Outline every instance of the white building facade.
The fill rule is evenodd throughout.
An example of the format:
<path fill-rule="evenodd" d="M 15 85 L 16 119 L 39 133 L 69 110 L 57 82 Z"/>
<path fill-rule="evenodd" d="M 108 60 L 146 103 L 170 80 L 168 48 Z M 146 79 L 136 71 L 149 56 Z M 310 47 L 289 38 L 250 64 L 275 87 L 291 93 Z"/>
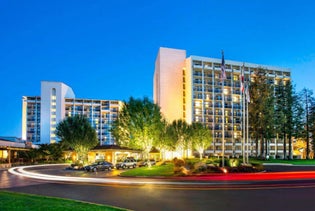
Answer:
<path fill-rule="evenodd" d="M 212 58 L 197 56 L 186 57 L 186 51 L 184 50 L 165 48 L 160 48 L 155 64 L 154 81 L 153 90 L 154 100 L 161 108 L 162 113 L 169 122 L 179 119 L 183 119 L 188 123 L 197 122 L 201 122 L 207 125 L 212 132 L 213 140 L 212 144 L 206 152 L 212 155 L 221 155 L 224 149 L 224 155 L 235 156 L 243 155 L 242 121 L 244 113 L 242 111 L 242 102 L 240 78 L 241 68 L 244 68 L 244 74 L 245 82 L 251 80 L 251 75 L 258 69 L 265 69 L 269 84 L 277 84 L 281 81 L 290 80 L 291 74 L 289 69 L 249 63 L 245 63 L 238 61 L 225 60 L 226 78 L 223 86 L 220 78 L 221 70 L 221 59 Z M 268 151 L 271 155 L 280 156 L 283 154 L 283 142 L 277 140 L 273 140 Z M 251 156 L 257 152 L 253 141 L 249 141 L 247 151 Z M 224 146 L 221 144 L 224 139 Z"/>
<path fill-rule="evenodd" d="M 66 117 L 76 115 L 76 114 L 85 115 L 89 119 L 92 126 L 96 131 L 101 145 L 111 145 L 116 143 L 110 132 L 112 122 L 116 120 L 119 111 L 122 106 L 122 101 L 112 100 L 76 99 L 72 88 L 63 83 L 59 82 L 41 81 L 41 96 L 24 96 L 22 100 L 22 139 L 30 141 L 37 144 L 44 144 L 55 143 L 59 141 L 55 134 L 57 124 Z"/>

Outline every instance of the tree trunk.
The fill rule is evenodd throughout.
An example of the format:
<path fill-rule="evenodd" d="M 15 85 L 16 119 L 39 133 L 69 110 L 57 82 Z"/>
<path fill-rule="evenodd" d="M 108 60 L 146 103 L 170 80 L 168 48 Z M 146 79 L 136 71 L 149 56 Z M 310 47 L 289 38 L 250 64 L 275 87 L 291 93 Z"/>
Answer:
<path fill-rule="evenodd" d="M 255 151 L 256 155 L 256 158 L 258 158 L 258 144 L 259 144 L 258 140 L 258 136 L 256 136 L 255 143 L 256 143 L 255 145 L 256 151 L 255 149 L 256 153 Z"/>
<path fill-rule="evenodd" d="M 284 151 L 283 155 L 284 155 L 283 159 L 286 160 L 287 156 L 286 155 L 286 134 L 284 131 L 283 135 L 284 139 L 283 147 L 284 145 L 284 150 L 283 153 Z"/>
<path fill-rule="evenodd" d="M 261 140 L 260 147 L 261 145 L 260 153 L 260 157 L 263 157 L 264 153 L 264 142 L 263 133 L 261 133 Z"/>
<path fill-rule="evenodd" d="M 292 154 L 292 138 L 290 133 L 289 136 L 289 141 L 288 139 L 289 143 L 289 160 L 293 159 Z"/>

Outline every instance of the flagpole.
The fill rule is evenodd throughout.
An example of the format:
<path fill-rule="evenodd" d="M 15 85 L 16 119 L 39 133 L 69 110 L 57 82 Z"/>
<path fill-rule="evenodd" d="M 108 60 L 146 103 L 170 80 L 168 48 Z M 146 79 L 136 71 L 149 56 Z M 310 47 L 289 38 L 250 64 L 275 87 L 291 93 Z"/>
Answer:
<path fill-rule="evenodd" d="M 240 78 L 240 82 L 241 88 L 240 86 L 241 96 L 241 100 L 242 120 L 241 128 L 242 138 L 242 149 L 243 165 L 246 161 L 245 160 L 245 101 L 244 84 L 244 62 L 241 68 Z"/>
<path fill-rule="evenodd" d="M 248 120 L 249 122 L 248 110 L 248 106 L 249 104 L 247 99 L 246 103 L 247 107 L 246 105 L 246 120 L 247 118 L 246 123 L 246 136 L 247 150 L 246 149 L 247 153 L 247 163 L 249 163 L 249 130 L 248 126 L 249 124 Z"/>
<path fill-rule="evenodd" d="M 223 124 L 222 129 L 222 167 L 226 166 L 225 165 L 224 159 L 225 155 L 225 122 L 225 116 L 224 109 L 225 105 L 224 92 L 224 81 L 226 76 L 225 73 L 225 65 L 224 56 L 224 52 L 222 49 L 222 55 L 221 72 L 221 81 L 222 103 L 222 126 Z"/>
<path fill-rule="evenodd" d="M 242 118 L 243 116 L 242 125 L 242 133 L 243 131 L 242 138 L 242 148 L 243 160 L 243 164 L 245 164 L 246 163 L 245 158 L 245 96 L 244 89 L 243 87 L 242 94 L 242 115 L 243 113 Z M 242 72 L 243 70 L 242 74 L 244 74 L 244 64 L 243 67 Z M 244 87 L 244 84 L 243 85 Z"/>
<path fill-rule="evenodd" d="M 222 167 L 224 167 L 224 163 L 225 149 L 225 142 L 224 144 L 225 136 L 225 116 L 224 109 L 225 105 L 224 92 L 224 79 L 222 79 L 222 103 L 223 101 L 222 106 L 222 120 L 223 118 L 222 125 L 223 125 L 222 130 Z"/>

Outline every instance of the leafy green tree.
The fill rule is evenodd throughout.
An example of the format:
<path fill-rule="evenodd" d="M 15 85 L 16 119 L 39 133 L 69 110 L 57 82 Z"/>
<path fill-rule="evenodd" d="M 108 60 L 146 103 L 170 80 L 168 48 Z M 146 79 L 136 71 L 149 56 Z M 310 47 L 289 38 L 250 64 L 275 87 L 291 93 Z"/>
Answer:
<path fill-rule="evenodd" d="M 145 157 L 148 157 L 150 151 L 154 145 L 160 135 L 160 131 L 163 129 L 162 116 L 159 107 L 147 98 L 141 99 L 135 99 L 131 97 L 128 102 L 125 103 L 122 109 L 119 114 L 117 120 L 113 124 L 111 131 L 117 142 L 121 146 L 125 146 L 131 148 L 140 149 L 144 151 Z"/>
<path fill-rule="evenodd" d="M 292 136 L 296 138 L 296 139 L 301 138 L 303 138 L 304 130 L 304 110 L 303 105 L 302 98 L 301 94 L 298 94 L 294 92 L 293 99 L 293 103 L 292 112 L 293 118 L 292 116 L 293 121 Z"/>
<path fill-rule="evenodd" d="M 313 92 L 311 90 L 304 88 L 300 93 L 304 109 L 304 121 L 305 129 L 303 135 L 303 136 L 306 140 L 306 158 L 309 159 L 310 159 L 310 133 L 312 132 L 313 124 L 314 126 L 314 121 L 312 121 L 312 108 L 315 107 L 315 100 L 313 96 Z"/>
<path fill-rule="evenodd" d="M 251 102 L 249 105 L 249 125 L 251 129 L 251 136 L 255 138 L 256 144 L 256 158 L 258 155 L 258 150 L 259 138 L 260 140 L 260 156 L 264 156 L 267 152 L 266 153 L 267 140 L 272 138 L 274 131 L 274 94 L 273 89 L 274 89 L 272 85 L 268 83 L 268 79 L 266 75 L 266 71 L 264 69 L 258 68 L 252 76 L 252 82 L 250 86 L 250 90 Z"/>
<path fill-rule="evenodd" d="M 313 159 L 315 159 L 315 142 L 314 138 L 315 130 L 315 104 L 311 104 L 310 110 L 310 114 L 309 118 L 310 122 L 311 122 L 310 127 L 309 129 L 312 135 L 311 134 L 312 145 L 311 144 L 313 153 Z"/>
<path fill-rule="evenodd" d="M 57 161 L 61 159 L 63 154 L 63 150 L 65 150 L 65 149 L 61 143 L 53 143 L 51 144 L 44 144 L 40 145 L 39 149 L 38 150 L 43 158 L 44 158 L 48 161 L 49 160 L 53 161 Z"/>
<path fill-rule="evenodd" d="M 78 159 L 84 162 L 87 160 L 87 154 L 90 149 L 94 147 L 98 144 L 98 140 L 97 135 L 95 129 L 91 125 L 89 121 L 85 116 L 81 115 L 76 115 L 71 117 L 68 117 L 59 123 L 56 128 L 56 133 L 57 137 L 61 139 L 62 144 L 64 144 L 72 149 L 77 153 Z"/>
<path fill-rule="evenodd" d="M 293 158 L 292 157 L 292 134 L 294 126 L 293 118 L 293 114 L 294 108 L 293 110 L 294 102 L 293 87 L 290 81 L 280 81 L 278 85 L 275 88 L 275 124 L 276 132 L 278 133 L 283 140 L 284 148 L 284 159 L 288 158 L 287 157 L 287 139 L 288 137 L 289 145 L 289 159 Z"/>
<path fill-rule="evenodd" d="M 168 134 L 167 135 L 168 124 L 166 120 L 164 118 L 162 121 L 162 126 L 158 136 L 158 141 L 155 142 L 155 147 L 161 151 L 163 161 L 165 158 L 165 153 L 168 151 L 173 151 L 175 150 L 175 146 L 172 140 Z"/>
<path fill-rule="evenodd" d="M 192 123 L 192 125 L 190 125 L 190 138 L 194 147 L 198 152 L 201 160 L 205 149 L 210 146 L 212 139 L 212 134 L 211 130 L 204 125 L 198 122 L 196 123 Z"/>
<path fill-rule="evenodd" d="M 189 125 L 183 120 L 175 120 L 170 124 L 168 125 L 166 130 L 167 136 L 172 145 L 175 150 L 183 155 L 184 158 L 185 156 L 185 151 L 188 152 L 188 149 L 193 147 L 189 138 L 190 134 Z"/>

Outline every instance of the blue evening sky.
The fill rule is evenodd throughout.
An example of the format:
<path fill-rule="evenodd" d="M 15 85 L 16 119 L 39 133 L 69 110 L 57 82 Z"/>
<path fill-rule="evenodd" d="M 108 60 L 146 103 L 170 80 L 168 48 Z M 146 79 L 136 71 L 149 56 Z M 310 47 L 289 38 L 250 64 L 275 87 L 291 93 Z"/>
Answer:
<path fill-rule="evenodd" d="M 45 80 L 63 82 L 73 88 L 77 98 L 113 99 L 126 100 L 131 96 L 139 98 L 146 96 L 152 99 L 154 63 L 160 46 L 187 50 L 187 55 L 193 55 L 220 58 L 222 49 L 224 49 L 226 59 L 291 68 L 294 83 L 299 91 L 304 87 L 314 90 L 315 86 L 315 22 L 314 2 L 309 0 L 238 0 L 203 0 L 186 1 L 158 0 L 131 1 L 125 0 L 37 0 L 0 0 L 0 76 L 1 80 L 0 103 L 0 136 L 14 136 L 21 137 L 21 118 L 22 96 L 40 96 L 40 81 Z"/>

